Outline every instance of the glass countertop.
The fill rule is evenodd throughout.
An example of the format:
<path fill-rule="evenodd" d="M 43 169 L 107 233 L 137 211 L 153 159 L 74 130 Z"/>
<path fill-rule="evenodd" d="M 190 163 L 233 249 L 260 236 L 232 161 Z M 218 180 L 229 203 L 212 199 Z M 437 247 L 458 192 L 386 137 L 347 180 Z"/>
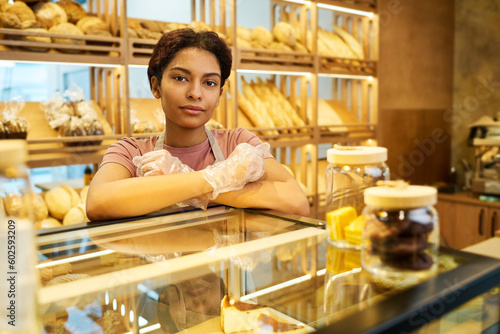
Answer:
<path fill-rule="evenodd" d="M 111 222 L 94 222 L 68 227 L 62 231 L 41 230 L 37 238 L 39 253 L 38 269 L 43 283 L 39 296 L 45 332 L 51 333 L 223 333 L 220 324 L 220 308 L 222 297 L 229 295 L 241 301 L 269 306 L 278 319 L 303 325 L 310 332 L 328 332 L 334 327 L 336 333 L 374 332 L 389 328 L 407 329 L 417 328 L 426 307 L 441 300 L 446 300 L 440 312 L 444 313 L 472 298 L 471 293 L 478 295 L 498 285 L 500 281 L 500 261 L 442 248 L 439 257 L 439 274 L 424 281 L 408 278 L 383 278 L 372 276 L 362 269 L 359 252 L 334 248 L 328 244 L 323 221 L 283 214 L 272 211 L 246 210 L 218 206 L 206 210 L 179 211 Z M 364 321 L 355 321 L 362 316 Z"/>

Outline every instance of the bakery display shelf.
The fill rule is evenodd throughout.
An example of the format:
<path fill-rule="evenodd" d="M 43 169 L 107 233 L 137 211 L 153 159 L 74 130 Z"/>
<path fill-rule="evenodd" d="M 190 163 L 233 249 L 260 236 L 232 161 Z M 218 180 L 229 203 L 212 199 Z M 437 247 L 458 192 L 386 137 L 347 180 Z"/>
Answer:
<path fill-rule="evenodd" d="M 154 47 L 158 41 L 151 39 L 133 38 L 129 38 L 128 43 L 129 65 L 143 65 L 147 66 L 152 53 Z"/>
<path fill-rule="evenodd" d="M 318 73 L 321 74 L 336 74 L 351 75 L 356 76 L 356 75 L 377 77 L 377 62 L 370 60 L 365 60 L 342 58 L 328 57 L 322 56 L 318 56 L 319 60 L 318 61 L 319 66 Z"/>
<path fill-rule="evenodd" d="M 238 69 L 243 69 L 271 71 L 298 72 L 302 72 L 307 73 L 315 71 L 315 55 L 307 53 L 290 52 L 262 49 L 257 49 L 237 48 L 235 63 L 235 67 Z"/>
<path fill-rule="evenodd" d="M 10 39 L 0 39 L 0 58 L 5 60 L 42 61 L 51 62 L 91 63 L 111 65 L 121 65 L 125 64 L 125 44 L 123 38 L 115 37 L 107 37 L 87 35 L 80 36 L 61 34 L 26 31 L 14 29 L 0 29 L 0 34 L 11 36 Z M 64 43 L 30 41 L 26 40 L 18 40 L 22 37 L 26 39 L 42 38 L 57 39 L 64 40 Z"/>
<path fill-rule="evenodd" d="M 357 10 L 372 12 L 376 13 L 377 9 L 377 0 L 311 0 L 317 4 L 323 4 L 327 5 L 336 6 Z"/>
<path fill-rule="evenodd" d="M 376 124 L 344 124 L 342 125 L 337 125 L 321 126 L 319 129 L 322 142 L 328 142 L 331 140 L 335 140 L 339 139 L 338 142 L 345 142 L 363 140 L 367 139 L 374 138 L 376 129 Z"/>

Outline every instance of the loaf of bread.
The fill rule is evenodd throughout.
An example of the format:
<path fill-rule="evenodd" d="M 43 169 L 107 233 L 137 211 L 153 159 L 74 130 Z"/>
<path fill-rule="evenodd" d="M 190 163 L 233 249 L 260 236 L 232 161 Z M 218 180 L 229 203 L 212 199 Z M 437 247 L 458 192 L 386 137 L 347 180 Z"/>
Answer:
<path fill-rule="evenodd" d="M 82 5 L 78 2 L 71 0 L 60 0 L 56 2 L 55 3 L 63 9 L 66 13 L 67 17 L 67 21 L 71 23 L 76 24 L 80 19 L 84 18 L 87 14 L 85 10 Z"/>
<path fill-rule="evenodd" d="M 188 25 L 192 28 L 196 30 L 203 31 L 212 31 L 212 28 L 207 24 L 201 21 L 193 21 Z"/>
<path fill-rule="evenodd" d="M 252 30 L 251 35 L 251 41 L 255 43 L 257 44 L 255 45 L 260 45 L 264 48 L 268 48 L 273 41 L 273 36 L 271 32 L 267 29 L 266 28 L 261 26 L 257 26 Z"/>
<path fill-rule="evenodd" d="M 286 22 L 280 22 L 274 26 L 273 29 L 273 34 L 275 39 L 279 42 L 286 44 L 287 46 L 292 47 L 296 44 L 297 40 L 295 35 L 295 31 L 294 27 L 290 24 Z"/>
<path fill-rule="evenodd" d="M 5 13 L 9 13 L 13 14 L 17 16 L 21 22 L 26 21 L 36 21 L 36 17 L 32 9 L 25 3 L 21 1 L 14 1 L 14 3 L 12 4 L 8 4 L 4 5 L 3 10 Z"/>
<path fill-rule="evenodd" d="M 38 2 L 33 7 L 33 11 L 37 21 L 44 26 L 48 30 L 52 27 L 63 23 L 67 23 L 68 21 L 67 15 L 63 8 L 51 2 Z"/>
<path fill-rule="evenodd" d="M 68 35 L 83 36 L 83 33 L 78 27 L 71 23 L 66 22 L 51 27 L 49 30 L 50 33 L 64 34 Z M 85 45 L 85 40 L 81 39 L 63 38 L 51 38 L 54 43 L 64 44 L 81 45 Z M 84 50 L 78 49 L 72 49 L 58 48 L 59 51 L 67 53 L 79 53 Z"/>

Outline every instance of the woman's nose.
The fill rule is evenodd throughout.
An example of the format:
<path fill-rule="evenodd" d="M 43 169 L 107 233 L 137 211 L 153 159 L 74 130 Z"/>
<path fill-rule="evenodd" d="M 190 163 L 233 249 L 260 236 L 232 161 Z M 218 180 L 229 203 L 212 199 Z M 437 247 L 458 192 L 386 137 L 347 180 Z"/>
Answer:
<path fill-rule="evenodd" d="M 198 83 L 194 82 L 189 85 L 188 93 L 187 91 L 187 93 L 189 98 L 194 99 L 192 100 L 197 100 L 201 99 L 202 94 L 201 91 L 201 85 Z"/>

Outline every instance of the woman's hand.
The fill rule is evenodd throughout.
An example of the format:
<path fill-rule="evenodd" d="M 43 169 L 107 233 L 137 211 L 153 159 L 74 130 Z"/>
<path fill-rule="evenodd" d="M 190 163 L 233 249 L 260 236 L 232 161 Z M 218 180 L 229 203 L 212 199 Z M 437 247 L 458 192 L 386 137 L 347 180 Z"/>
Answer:
<path fill-rule="evenodd" d="M 240 143 L 235 149 L 228 158 L 224 161 L 207 167 L 201 171 L 204 178 L 213 187 L 214 191 L 208 198 L 215 199 L 219 194 L 242 189 L 247 183 L 256 181 L 261 178 L 265 171 L 264 157 L 269 148 L 269 144 L 265 143 L 255 146 L 245 143 Z"/>
<path fill-rule="evenodd" d="M 133 162 L 137 169 L 137 176 L 146 176 L 163 175 L 185 173 L 193 172 L 194 170 L 181 162 L 178 158 L 171 155 L 169 151 L 162 149 L 164 150 L 152 151 L 147 153 L 142 156 L 137 156 L 133 158 Z"/>

